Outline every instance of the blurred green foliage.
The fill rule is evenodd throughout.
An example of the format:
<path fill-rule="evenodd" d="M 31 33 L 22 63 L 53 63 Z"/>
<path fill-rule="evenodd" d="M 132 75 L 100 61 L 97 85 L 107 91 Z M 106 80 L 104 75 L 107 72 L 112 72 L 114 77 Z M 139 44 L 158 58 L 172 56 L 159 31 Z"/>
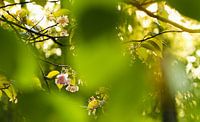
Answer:
<path fill-rule="evenodd" d="M 37 0 L 33 0 L 25 6 L 19 3 L 20 9 L 13 12 L 13 6 L 5 6 L 16 1 L 11 0 L 1 1 L 0 16 L 0 94 L 0 121 L 5 122 L 155 122 L 166 121 L 164 118 L 169 116 L 168 121 L 173 122 L 179 121 L 186 122 L 199 121 L 200 117 L 198 114 L 199 104 L 199 77 L 198 65 L 195 65 L 194 56 L 189 63 L 186 58 L 199 48 L 199 35 L 193 35 L 189 33 L 183 33 L 177 29 L 181 26 L 173 27 L 169 25 L 171 21 L 168 17 L 174 13 L 169 13 L 166 8 L 171 6 L 184 15 L 194 19 L 199 20 L 197 1 L 159 0 L 134 0 L 130 1 L 112 0 L 100 0 L 96 1 L 88 0 L 63 0 L 57 1 Z M 29 5 L 40 5 L 40 10 L 35 16 Z M 41 11 L 45 12 L 39 20 L 32 20 L 37 18 Z M 197 75 L 196 77 L 189 77 L 190 71 Z M 195 49 L 190 52 L 187 44 L 189 44 Z M 156 11 L 150 10 L 152 6 L 157 6 Z M 188 19 L 181 16 L 183 21 L 191 22 Z M 172 119 L 173 112 L 176 113 L 175 119 Z M 194 39 L 197 42 L 191 44 L 187 41 L 193 42 Z M 174 109 L 168 111 L 168 107 Z M 187 5 L 192 6 L 190 10 Z M 165 110 L 168 112 L 166 116 Z"/>

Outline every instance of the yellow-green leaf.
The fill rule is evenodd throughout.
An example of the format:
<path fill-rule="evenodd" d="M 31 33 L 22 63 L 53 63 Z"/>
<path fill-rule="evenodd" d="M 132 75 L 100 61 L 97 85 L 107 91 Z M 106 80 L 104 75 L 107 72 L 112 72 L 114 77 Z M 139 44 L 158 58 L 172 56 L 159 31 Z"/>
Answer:
<path fill-rule="evenodd" d="M 45 6 L 47 2 L 47 0 L 32 0 L 37 4 L 43 6 Z"/>
<path fill-rule="evenodd" d="M 60 72 L 56 70 L 52 70 L 54 71 L 49 72 L 47 76 L 47 78 L 51 78 L 50 79 L 54 77 L 59 74 L 60 74 Z"/>
<path fill-rule="evenodd" d="M 76 79 L 77 78 L 73 77 L 70 82 L 71 85 L 76 85 Z"/>
<path fill-rule="evenodd" d="M 12 3 L 16 2 L 13 0 L 4 0 L 7 2 Z"/>
<path fill-rule="evenodd" d="M 161 51 L 161 49 L 159 45 L 154 41 L 152 40 L 147 41 L 153 46 L 156 50 Z"/>
<path fill-rule="evenodd" d="M 38 89 L 42 89 L 42 86 L 39 78 L 38 77 L 34 77 L 33 79 L 33 83 L 34 87 Z"/>
<path fill-rule="evenodd" d="M 10 99 L 10 101 L 15 102 L 16 101 L 16 97 L 17 95 L 13 87 L 11 86 L 7 89 L 2 90 L 6 93 L 7 97 L 11 98 Z"/>
<path fill-rule="evenodd" d="M 0 101 L 2 96 L 2 91 L 0 91 Z"/>
<path fill-rule="evenodd" d="M 5 76 L 0 74 L 0 88 L 4 88 L 8 86 L 10 84 L 10 80 L 9 82 Z"/>
<path fill-rule="evenodd" d="M 64 85 L 62 84 L 56 84 L 59 90 L 61 90 Z"/>
<path fill-rule="evenodd" d="M 56 17 L 57 17 L 69 14 L 71 12 L 67 9 L 60 9 L 52 14 Z"/>

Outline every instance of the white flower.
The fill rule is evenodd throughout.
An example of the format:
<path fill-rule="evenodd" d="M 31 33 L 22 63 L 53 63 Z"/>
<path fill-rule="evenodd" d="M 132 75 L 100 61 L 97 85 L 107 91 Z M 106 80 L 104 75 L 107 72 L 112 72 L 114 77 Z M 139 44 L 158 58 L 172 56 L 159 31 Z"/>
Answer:
<path fill-rule="evenodd" d="M 62 16 L 58 17 L 56 22 L 64 27 L 64 26 L 68 25 L 69 21 L 68 16 Z"/>
<path fill-rule="evenodd" d="M 192 56 L 188 56 L 186 57 L 188 62 L 192 62 L 191 63 L 196 61 L 196 57 Z"/>
<path fill-rule="evenodd" d="M 69 36 L 68 32 L 66 31 L 68 30 L 65 30 L 61 31 L 60 35 L 63 36 Z"/>
<path fill-rule="evenodd" d="M 57 76 L 55 82 L 56 84 L 69 85 L 70 83 L 70 79 L 68 78 L 68 74 L 60 74 L 58 75 Z"/>
<path fill-rule="evenodd" d="M 74 85 L 68 85 L 66 88 L 67 91 L 73 92 L 77 92 L 79 89 L 79 87 Z"/>

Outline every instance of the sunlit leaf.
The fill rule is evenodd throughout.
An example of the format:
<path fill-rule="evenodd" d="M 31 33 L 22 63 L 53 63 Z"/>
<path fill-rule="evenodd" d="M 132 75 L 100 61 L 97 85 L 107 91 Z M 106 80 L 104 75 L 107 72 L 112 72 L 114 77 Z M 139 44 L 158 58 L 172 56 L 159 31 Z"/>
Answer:
<path fill-rule="evenodd" d="M 147 41 L 153 46 L 156 50 L 161 51 L 161 49 L 159 45 L 154 41 L 152 40 Z"/>
<path fill-rule="evenodd" d="M 0 88 L 4 88 L 10 85 L 10 81 L 3 75 L 0 74 Z"/>
<path fill-rule="evenodd" d="M 70 84 L 72 85 L 76 85 L 76 80 L 75 76 L 71 79 Z"/>
<path fill-rule="evenodd" d="M 56 85 L 60 91 L 62 89 L 64 85 L 62 84 L 56 84 Z"/>
<path fill-rule="evenodd" d="M 2 91 L 0 89 L 0 101 L 2 96 Z"/>
<path fill-rule="evenodd" d="M 17 93 L 16 94 L 15 90 L 11 84 L 11 87 L 10 85 L 8 89 L 5 89 L 3 90 L 10 99 L 10 101 L 15 102 L 16 101 Z"/>
<path fill-rule="evenodd" d="M 14 0 L 3 0 L 10 3 L 14 3 L 16 1 Z"/>
<path fill-rule="evenodd" d="M 141 47 L 142 48 L 138 48 L 136 51 L 136 53 L 141 60 L 146 61 L 149 55 L 147 50 L 145 48 Z"/>
<path fill-rule="evenodd" d="M 154 46 L 148 43 L 142 43 L 141 46 L 149 50 L 154 51 L 155 51 L 155 50 Z"/>
<path fill-rule="evenodd" d="M 52 14 L 56 17 L 57 17 L 69 14 L 71 12 L 67 9 L 60 9 Z"/>
<path fill-rule="evenodd" d="M 59 74 L 60 74 L 60 72 L 56 70 L 52 70 L 54 71 L 49 72 L 47 76 L 46 77 L 51 79 L 52 78 Z"/>

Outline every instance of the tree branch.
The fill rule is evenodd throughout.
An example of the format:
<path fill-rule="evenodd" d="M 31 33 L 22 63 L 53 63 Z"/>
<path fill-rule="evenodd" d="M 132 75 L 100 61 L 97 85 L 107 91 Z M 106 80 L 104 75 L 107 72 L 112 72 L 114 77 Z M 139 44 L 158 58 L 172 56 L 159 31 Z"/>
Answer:
<path fill-rule="evenodd" d="M 136 1 L 130 1 L 126 3 L 133 5 L 131 6 L 134 6 L 140 10 L 144 12 L 151 17 L 155 18 L 166 23 L 173 25 L 173 26 L 178 28 L 182 30 L 183 31 L 191 33 L 200 33 L 200 29 L 191 29 L 183 26 L 179 24 L 168 19 L 158 15 L 156 15 L 145 8 Z"/>

